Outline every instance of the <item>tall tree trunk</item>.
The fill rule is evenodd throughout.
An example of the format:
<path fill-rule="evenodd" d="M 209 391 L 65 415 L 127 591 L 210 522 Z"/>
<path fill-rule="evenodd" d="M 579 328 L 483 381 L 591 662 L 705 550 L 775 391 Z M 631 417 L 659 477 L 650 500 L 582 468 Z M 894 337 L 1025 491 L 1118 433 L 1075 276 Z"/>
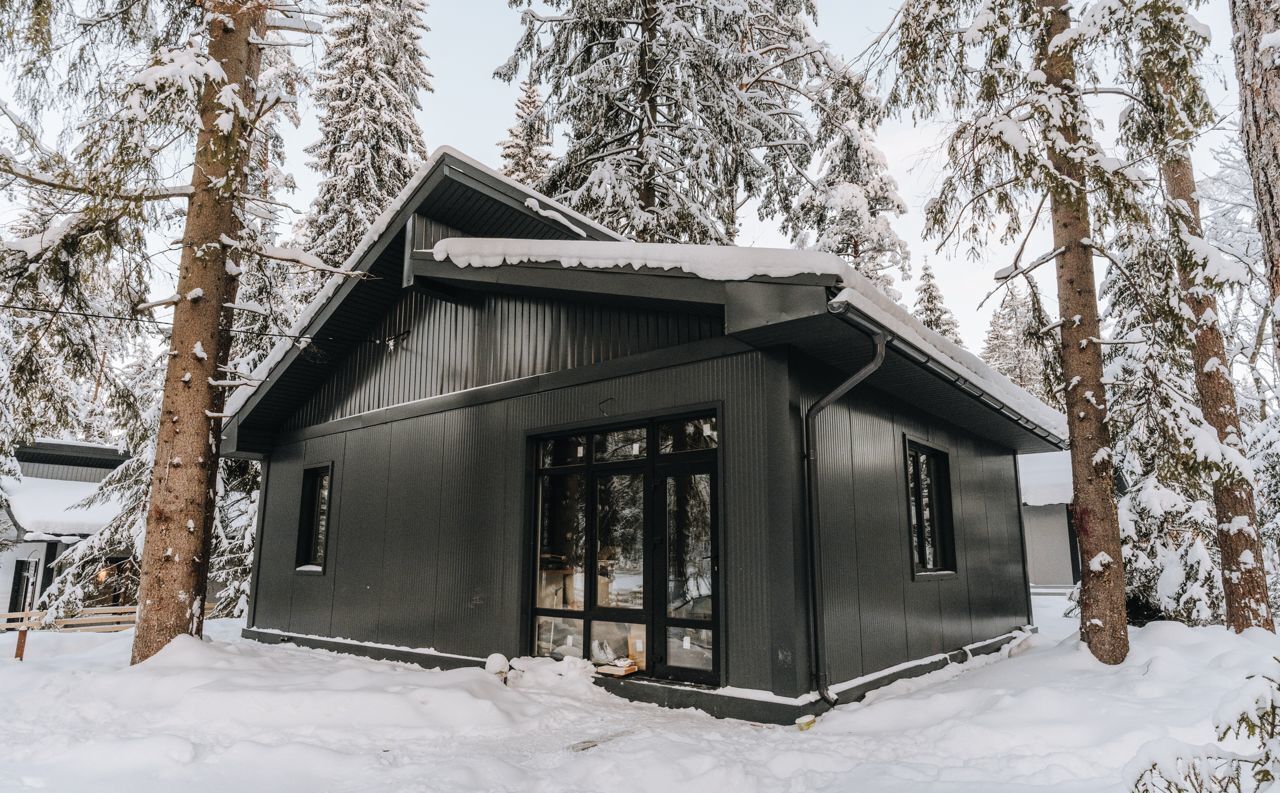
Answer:
<path fill-rule="evenodd" d="M 1233 28 L 1233 45 L 1240 96 L 1240 123 L 1245 151 L 1253 182 L 1272 304 L 1280 297 L 1280 49 L 1274 48 L 1265 51 L 1259 46 L 1263 35 L 1280 33 L 1280 5 L 1273 0 L 1230 0 Z M 1280 312 L 1273 316 L 1273 342 L 1280 352 Z"/>
<path fill-rule="evenodd" d="M 1252 484 L 1230 465 L 1212 484 L 1217 523 L 1217 535 L 1222 561 L 1227 625 L 1237 632 L 1253 626 L 1275 631 L 1270 610 L 1262 544 L 1257 525 Z M 1190 256 L 1180 256 L 1178 276 L 1182 299 L 1195 317 L 1193 352 L 1195 379 L 1201 410 L 1223 445 L 1243 453 L 1237 399 L 1218 318 L 1219 314 L 1216 296 L 1197 280 L 1197 266 Z M 1199 238 L 1203 235 L 1193 167 L 1185 149 L 1161 162 L 1161 173 L 1172 205 L 1170 212 L 1175 227 Z"/>
<path fill-rule="evenodd" d="M 1049 142 L 1049 158 L 1055 170 L 1068 184 L 1057 187 L 1050 198 L 1054 245 L 1063 251 L 1057 257 L 1057 281 L 1061 335 L 1061 358 L 1073 480 L 1072 516 L 1082 559 L 1081 610 L 1081 636 L 1099 662 L 1120 664 L 1129 653 L 1121 542 L 1116 506 L 1110 434 L 1106 422 L 1107 409 L 1099 333 L 1099 313 L 1091 249 L 1084 243 L 1091 235 L 1084 167 L 1065 151 L 1074 148 L 1080 138 L 1070 116 L 1048 135 L 1061 137 L 1061 142 Z M 1067 0 L 1040 0 L 1039 6 L 1049 19 L 1049 28 L 1038 53 L 1039 68 L 1045 73 L 1047 84 L 1069 95 L 1076 83 L 1076 70 L 1073 53 L 1062 49 L 1049 50 L 1049 42 L 1071 26 Z"/>
<path fill-rule="evenodd" d="M 192 193 L 188 206 L 178 284 L 180 302 L 176 305 L 153 472 L 140 579 L 138 623 L 131 656 L 134 663 L 148 659 L 179 634 L 201 634 L 213 521 L 225 389 L 216 385 L 229 354 L 230 311 L 223 306 L 234 302 L 237 286 L 234 243 L 242 232 L 235 195 L 242 190 L 249 153 L 249 120 L 219 101 L 224 88 L 235 87 L 244 108 L 253 108 L 262 53 L 252 40 L 263 35 L 264 6 L 258 0 L 205 2 L 205 11 L 212 17 L 206 53 L 224 69 L 226 82 L 206 81 L 199 99 L 198 111 L 202 124 L 196 142 Z M 225 127 L 217 123 L 226 114 L 234 119 Z"/>

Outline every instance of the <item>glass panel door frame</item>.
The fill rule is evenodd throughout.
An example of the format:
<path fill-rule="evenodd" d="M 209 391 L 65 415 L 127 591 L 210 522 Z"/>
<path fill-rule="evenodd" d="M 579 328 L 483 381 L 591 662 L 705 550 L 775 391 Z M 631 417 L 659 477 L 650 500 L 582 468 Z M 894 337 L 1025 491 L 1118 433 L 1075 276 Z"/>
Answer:
<path fill-rule="evenodd" d="M 719 438 L 723 427 L 719 403 L 677 412 L 620 419 L 596 425 L 571 425 L 528 433 L 530 498 L 528 516 L 529 580 L 525 626 L 528 647 L 536 653 L 538 618 L 582 621 L 582 657 L 591 660 L 593 640 L 592 623 L 626 623 L 643 626 L 645 639 L 643 650 L 646 676 L 696 683 L 718 684 L 722 667 L 721 652 L 724 642 L 724 606 L 719 577 Z M 667 617 L 667 564 L 665 486 L 668 477 L 692 473 L 708 475 L 710 480 L 712 617 L 709 621 Z M 582 476 L 586 498 L 585 513 L 584 608 L 580 611 L 538 606 L 538 591 L 541 533 L 540 503 L 543 476 Z M 601 590 L 599 550 L 600 482 L 615 476 L 643 476 L 643 511 L 644 565 L 642 607 L 638 608 L 598 605 Z M 708 671 L 671 666 L 666 663 L 666 628 L 695 627 L 712 631 L 712 668 Z M 660 452 L 659 427 L 678 420 L 713 419 L 716 437 L 716 447 Z M 595 460 L 596 438 L 600 433 L 643 426 L 646 452 L 639 458 Z M 586 450 L 580 461 L 549 458 L 544 466 L 540 446 L 544 441 L 582 435 Z"/>

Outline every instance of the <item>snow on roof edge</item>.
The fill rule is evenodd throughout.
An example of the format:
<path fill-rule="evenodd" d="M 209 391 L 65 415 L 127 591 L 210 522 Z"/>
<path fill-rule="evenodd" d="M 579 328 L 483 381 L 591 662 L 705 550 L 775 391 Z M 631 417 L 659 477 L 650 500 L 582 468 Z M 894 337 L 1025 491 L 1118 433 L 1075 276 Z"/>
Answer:
<path fill-rule="evenodd" d="M 371 225 L 346 261 L 339 269 L 349 274 L 382 236 L 410 198 L 422 185 L 428 176 L 445 156 L 449 156 L 514 188 L 565 216 L 621 241 L 625 238 L 611 230 L 448 145 L 441 145 L 434 150 L 426 162 L 422 164 L 387 208 Z M 277 343 L 249 377 L 251 384 L 242 386 L 230 395 L 223 410 L 225 423 L 238 414 L 261 388 L 270 382 L 272 373 L 297 343 L 286 337 Z M 340 287 L 350 279 L 345 273 L 334 273 L 299 316 L 288 332 L 290 336 L 304 335 L 316 317 L 335 295 Z"/>
<path fill-rule="evenodd" d="M 980 387 L 987 395 L 1060 439 L 1067 439 L 1066 417 L 1025 390 L 991 367 L 970 351 L 926 326 L 882 292 L 861 274 L 854 271 L 844 284 L 845 288 L 830 302 L 834 309 L 847 305 L 867 315 L 898 337 L 932 358 L 950 366 L 956 374 Z"/>

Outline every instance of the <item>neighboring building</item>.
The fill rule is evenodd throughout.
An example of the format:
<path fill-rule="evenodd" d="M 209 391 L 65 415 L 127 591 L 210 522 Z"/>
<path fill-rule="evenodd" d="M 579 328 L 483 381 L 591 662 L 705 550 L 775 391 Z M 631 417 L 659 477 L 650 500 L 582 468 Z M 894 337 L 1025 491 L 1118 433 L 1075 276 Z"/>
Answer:
<path fill-rule="evenodd" d="M 314 306 L 305 324 L 306 346 L 281 345 L 260 371 L 262 384 L 236 393 L 228 407 L 224 450 L 266 461 L 248 637 L 442 665 L 478 664 L 490 653 L 633 659 L 643 673 L 604 684 L 629 697 L 778 722 L 825 708 L 819 689 L 851 701 L 876 685 L 999 645 L 1031 621 L 1015 456 L 1062 448 L 1063 418 L 952 343 L 926 329 L 833 256 L 812 252 L 632 243 L 449 149 L 441 149 L 369 234 L 352 264 L 370 277 L 338 281 Z"/>
<path fill-rule="evenodd" d="M 9 546 L 0 551 L 0 595 L 7 612 L 25 611 L 32 608 L 54 578 L 54 560 L 72 544 L 97 532 L 118 513 L 118 506 L 110 501 L 82 509 L 76 505 L 95 491 L 103 478 L 127 459 L 112 446 L 53 440 L 42 440 L 19 448 L 16 455 L 22 477 L 0 480 L 9 505 L 0 509 L 0 546 Z M 104 582 L 111 574 L 111 570 L 104 570 Z"/>
<path fill-rule="evenodd" d="M 1075 534 L 1070 525 L 1068 508 L 1073 496 L 1069 452 L 1023 456 L 1019 461 L 1020 485 L 1028 552 L 1028 569 L 1031 585 L 1046 587 L 1072 587 L 1080 580 L 1080 563 Z"/>

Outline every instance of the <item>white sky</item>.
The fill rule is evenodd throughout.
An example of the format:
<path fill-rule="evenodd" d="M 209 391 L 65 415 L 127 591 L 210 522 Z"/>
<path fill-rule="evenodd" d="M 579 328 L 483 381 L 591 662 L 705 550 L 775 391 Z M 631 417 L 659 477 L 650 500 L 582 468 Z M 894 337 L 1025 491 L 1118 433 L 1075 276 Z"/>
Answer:
<path fill-rule="evenodd" d="M 449 144 L 492 166 L 500 166 L 498 143 L 512 122 L 517 88 L 492 78 L 492 71 L 509 56 L 520 33 L 519 11 L 508 7 L 506 0 L 430 0 L 426 18 L 431 30 L 424 39 L 435 91 L 423 96 L 419 117 L 429 148 Z M 909 120 L 890 120 L 881 129 L 876 143 L 884 152 L 910 211 L 894 225 L 911 249 L 915 273 L 926 256 L 938 275 L 947 302 L 958 318 L 967 347 L 978 352 L 996 298 L 979 310 L 978 304 L 995 283 L 990 275 L 1011 261 L 1012 251 L 997 247 L 985 252 L 980 261 L 972 261 L 963 249 L 954 248 L 935 253 L 933 244 L 922 241 L 923 207 L 936 188 L 943 165 L 936 151 L 944 133 L 940 126 L 915 126 Z M 844 57 L 856 57 L 889 22 L 898 3 L 894 0 L 819 0 L 819 35 Z M 1213 31 L 1214 49 L 1221 60 L 1209 80 L 1215 101 L 1224 113 L 1234 108 L 1234 85 L 1231 80 L 1230 33 L 1227 0 L 1211 0 L 1197 14 Z M 304 209 L 313 196 L 318 176 L 307 167 L 303 147 L 317 138 L 313 109 L 305 99 L 302 111 L 308 122 L 298 130 L 283 130 L 287 144 L 287 168 L 294 174 L 300 190 L 285 200 Z M 755 221 L 754 215 L 746 219 L 738 241 L 740 245 L 787 246 L 787 240 L 772 226 Z M 1204 138 L 1196 159 L 1207 168 L 1210 149 L 1222 140 L 1222 133 Z M 1050 249 L 1044 230 L 1028 247 L 1027 261 Z M 1042 267 L 1039 278 L 1052 296 L 1051 266 Z M 901 285 L 908 306 L 914 302 L 914 284 Z M 0 221 L 12 217 L 0 197 Z"/>

